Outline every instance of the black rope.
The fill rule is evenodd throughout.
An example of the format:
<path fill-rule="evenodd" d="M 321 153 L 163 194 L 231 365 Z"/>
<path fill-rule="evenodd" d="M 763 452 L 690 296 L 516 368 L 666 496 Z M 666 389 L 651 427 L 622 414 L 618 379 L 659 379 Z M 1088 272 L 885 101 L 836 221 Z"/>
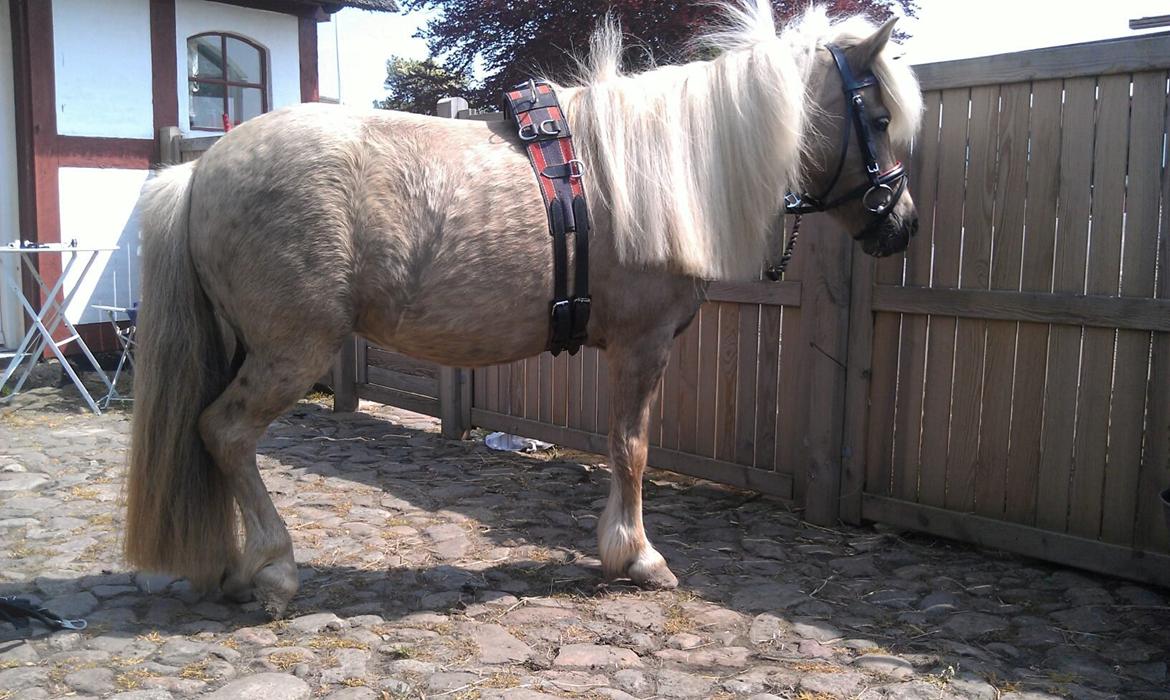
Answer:
<path fill-rule="evenodd" d="M 768 278 L 773 281 L 779 281 L 782 277 L 793 255 L 799 232 L 801 221 L 801 215 L 797 214 L 794 218 L 793 229 L 787 242 L 783 253 L 778 263 L 769 265 L 766 271 Z"/>

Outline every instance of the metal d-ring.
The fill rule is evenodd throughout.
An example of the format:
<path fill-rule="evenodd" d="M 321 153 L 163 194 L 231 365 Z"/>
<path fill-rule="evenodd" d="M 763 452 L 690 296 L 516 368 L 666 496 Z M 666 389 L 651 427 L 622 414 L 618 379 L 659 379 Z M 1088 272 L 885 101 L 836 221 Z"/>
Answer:
<path fill-rule="evenodd" d="M 894 200 L 894 192 L 890 186 L 883 183 L 874 186 L 868 189 L 862 197 L 862 203 L 865 208 L 872 213 L 879 214 L 887 210 Z M 875 192 L 880 195 L 881 199 L 877 201 L 876 206 L 872 204 Z"/>
<path fill-rule="evenodd" d="M 556 119 L 546 119 L 540 123 L 539 131 L 542 135 L 555 136 L 560 134 L 560 129 Z"/>

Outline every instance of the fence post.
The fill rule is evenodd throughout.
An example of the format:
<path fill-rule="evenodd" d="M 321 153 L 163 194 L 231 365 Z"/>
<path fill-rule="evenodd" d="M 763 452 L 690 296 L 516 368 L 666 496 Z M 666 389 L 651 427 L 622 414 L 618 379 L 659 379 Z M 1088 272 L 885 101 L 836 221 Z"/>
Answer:
<path fill-rule="evenodd" d="M 471 429 L 470 412 L 471 407 L 470 394 L 470 373 L 464 369 L 442 366 L 439 372 L 439 394 L 441 426 L 441 436 L 450 439 L 466 439 Z M 460 113 L 468 109 L 468 101 L 459 97 L 445 97 L 436 104 L 436 115 L 445 118 L 459 118 Z"/>
<path fill-rule="evenodd" d="M 334 413 L 345 412 L 355 412 L 358 406 L 358 397 L 356 391 L 356 344 L 361 341 L 350 335 L 344 342 L 335 360 L 332 374 L 334 397 L 333 409 Z"/>
<path fill-rule="evenodd" d="M 182 138 L 181 130 L 176 126 L 160 127 L 158 134 L 159 162 L 163 165 L 174 165 L 182 162 L 180 146 Z"/>
<path fill-rule="evenodd" d="M 835 525 L 839 517 L 842 470 L 842 452 L 850 315 L 850 282 L 853 250 L 850 238 L 823 217 L 813 217 L 807 223 L 809 230 L 801 239 L 803 254 L 808 256 L 803 265 L 801 308 L 802 334 L 808 344 L 804 351 L 803 365 L 809 381 L 808 405 L 807 464 L 797 466 L 805 469 L 804 517 L 811 523 L 824 526 Z"/>
<path fill-rule="evenodd" d="M 874 258 L 854 252 L 853 257 L 849 316 L 843 435 L 842 440 L 842 478 L 840 488 L 840 519 L 855 526 L 861 523 L 862 492 L 865 484 L 867 431 L 874 332 L 874 321 L 872 299 L 875 270 Z"/>

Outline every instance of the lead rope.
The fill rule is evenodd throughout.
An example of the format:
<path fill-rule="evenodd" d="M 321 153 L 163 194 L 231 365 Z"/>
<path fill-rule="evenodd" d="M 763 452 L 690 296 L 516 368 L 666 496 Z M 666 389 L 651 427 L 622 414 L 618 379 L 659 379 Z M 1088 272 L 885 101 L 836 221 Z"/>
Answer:
<path fill-rule="evenodd" d="M 792 232 L 787 242 L 783 253 L 778 264 L 770 264 L 766 271 L 768 278 L 773 281 L 779 281 L 786 270 L 787 266 L 793 255 L 799 232 L 801 221 L 801 214 L 795 214 Z"/>

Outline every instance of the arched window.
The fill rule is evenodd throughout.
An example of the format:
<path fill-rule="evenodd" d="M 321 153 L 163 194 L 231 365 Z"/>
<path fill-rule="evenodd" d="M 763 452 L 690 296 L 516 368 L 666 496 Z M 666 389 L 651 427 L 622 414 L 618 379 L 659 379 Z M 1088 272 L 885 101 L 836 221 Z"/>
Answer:
<path fill-rule="evenodd" d="M 224 131 L 269 110 L 267 57 L 264 48 L 242 37 L 226 33 L 205 33 L 190 37 L 187 41 L 188 53 L 188 80 L 190 129 Z"/>

